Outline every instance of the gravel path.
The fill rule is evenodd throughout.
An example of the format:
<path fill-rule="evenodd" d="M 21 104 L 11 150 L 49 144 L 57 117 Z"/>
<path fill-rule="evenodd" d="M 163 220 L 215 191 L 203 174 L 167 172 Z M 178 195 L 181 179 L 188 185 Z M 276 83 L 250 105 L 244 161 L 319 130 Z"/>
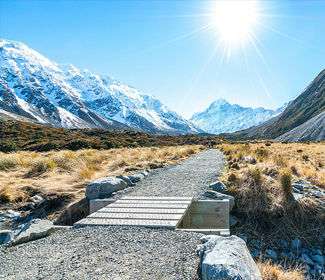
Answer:
<path fill-rule="evenodd" d="M 197 271 L 199 259 L 196 255 L 196 248 L 202 235 L 197 233 L 145 228 L 119 227 L 89 227 L 58 232 L 46 238 L 9 248 L 0 248 L 0 279 L 87 279 L 128 280 L 176 280 L 197 279 Z M 221 152 L 214 150 L 208 150 L 197 154 L 177 165 L 153 171 L 142 181 L 138 183 L 132 192 L 127 195 L 152 196 L 200 196 L 211 182 L 216 179 L 223 167 L 223 157 Z"/>
<path fill-rule="evenodd" d="M 138 183 L 134 189 L 129 195 L 136 196 L 200 196 L 211 182 L 216 179 L 221 172 L 224 166 L 224 161 L 223 154 L 219 151 L 210 149 L 193 156 L 177 165 L 171 166 L 156 170 L 150 173 L 150 175 L 142 181 Z"/>
<path fill-rule="evenodd" d="M 176 280 L 197 279 L 197 270 L 199 259 L 196 255 L 196 250 L 201 234 L 154 229 L 123 227 L 89 227 L 58 232 L 48 237 L 14 247 L 0 250 L 0 279 L 30 280 L 37 279 L 55 280 L 60 279 L 86 279 L 93 280 L 97 279 L 114 280 Z"/>

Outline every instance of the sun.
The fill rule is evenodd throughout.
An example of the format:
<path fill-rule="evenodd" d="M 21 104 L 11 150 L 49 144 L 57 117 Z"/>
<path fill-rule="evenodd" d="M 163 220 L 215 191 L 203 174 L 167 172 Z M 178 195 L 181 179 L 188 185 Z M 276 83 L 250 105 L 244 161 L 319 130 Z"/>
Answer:
<path fill-rule="evenodd" d="M 253 37 L 259 22 L 260 18 L 260 3 L 255 0 L 217 0 L 214 4 L 214 11 L 212 21 L 213 21 L 212 25 L 216 31 L 218 39 L 226 48 L 234 48 L 245 45 Z"/>

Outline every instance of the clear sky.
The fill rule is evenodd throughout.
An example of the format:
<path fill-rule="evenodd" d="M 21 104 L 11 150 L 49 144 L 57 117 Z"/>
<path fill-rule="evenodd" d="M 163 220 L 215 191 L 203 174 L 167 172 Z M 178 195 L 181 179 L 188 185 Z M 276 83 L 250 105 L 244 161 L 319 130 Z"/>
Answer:
<path fill-rule="evenodd" d="M 81 68 L 85 68 L 100 74 L 106 74 L 157 97 L 170 108 L 187 117 L 209 105 L 214 100 L 222 97 L 234 103 L 249 106 L 263 106 L 267 108 L 276 108 L 299 94 L 307 85 L 325 67 L 325 1 L 258 1 L 259 16 L 254 29 L 254 41 L 247 43 L 241 48 L 234 48 L 230 55 L 225 55 L 224 46 L 220 45 L 220 34 L 215 27 L 215 2 L 186 0 L 150 1 L 110 1 L 82 0 L 30 1 L 0 0 L 0 37 L 23 42 L 57 63 L 70 63 Z"/>

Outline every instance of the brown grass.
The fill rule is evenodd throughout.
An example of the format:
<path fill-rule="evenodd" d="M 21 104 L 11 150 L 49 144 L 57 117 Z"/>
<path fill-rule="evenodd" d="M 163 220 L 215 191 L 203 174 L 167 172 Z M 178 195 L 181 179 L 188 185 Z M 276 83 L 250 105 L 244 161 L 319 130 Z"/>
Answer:
<path fill-rule="evenodd" d="M 0 198 L 2 202 L 17 202 L 26 200 L 28 195 L 22 190 L 27 186 L 44 193 L 70 194 L 79 199 L 83 196 L 86 184 L 91 180 L 105 176 L 126 174 L 133 170 L 134 171 L 163 166 L 169 164 L 174 164 L 203 149 L 203 146 L 194 146 L 187 145 L 183 146 L 141 148 L 126 148 L 106 150 L 93 150 L 89 149 L 76 151 L 55 151 L 43 153 L 35 152 L 17 152 L 8 154 L 0 153 Z"/>
<path fill-rule="evenodd" d="M 325 157 L 325 143 L 313 143 L 309 144 L 295 143 L 289 144 L 271 143 L 263 143 L 225 144 L 218 145 L 226 155 L 228 165 L 221 178 L 228 187 L 229 193 L 236 197 L 236 206 L 233 213 L 241 218 L 241 222 L 233 231 L 244 232 L 257 238 L 265 238 L 266 242 L 273 243 L 279 238 L 290 240 L 296 237 L 302 238 L 305 242 L 318 243 L 321 234 L 325 229 L 325 212 L 319 201 L 312 199 L 306 199 L 295 201 L 292 194 L 292 181 L 300 179 L 305 179 L 318 186 L 325 188 L 325 171 L 324 167 Z M 256 162 L 247 161 L 247 157 L 255 158 Z M 304 155 L 308 155 L 307 161 Z"/>
<path fill-rule="evenodd" d="M 262 275 L 262 279 L 265 280 L 304 280 L 304 276 L 303 272 L 299 269 L 283 269 L 281 266 L 273 264 L 269 262 L 258 262 L 258 266 Z"/>

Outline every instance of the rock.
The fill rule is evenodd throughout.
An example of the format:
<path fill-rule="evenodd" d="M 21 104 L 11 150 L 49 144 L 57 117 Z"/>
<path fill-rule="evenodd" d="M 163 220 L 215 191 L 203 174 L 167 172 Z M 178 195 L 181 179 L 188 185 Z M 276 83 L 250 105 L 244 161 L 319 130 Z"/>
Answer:
<path fill-rule="evenodd" d="M 144 175 L 144 176 L 148 176 L 149 174 L 148 170 L 145 170 L 140 173 Z"/>
<path fill-rule="evenodd" d="M 229 200 L 229 210 L 231 211 L 233 207 L 235 202 L 234 201 L 234 197 L 229 195 L 224 194 L 211 190 L 209 190 L 204 193 L 204 194 L 206 197 L 211 198 L 216 200 L 220 200 L 227 199 Z"/>
<path fill-rule="evenodd" d="M 239 234 L 238 237 L 244 241 L 246 244 L 248 240 L 247 236 L 243 234 Z"/>
<path fill-rule="evenodd" d="M 200 271 L 202 280 L 217 280 L 215 279 L 239 280 L 243 279 L 258 280 L 262 279 L 258 268 L 248 250 L 244 241 L 236 236 L 224 237 L 213 235 L 208 236 L 204 236 L 202 240 L 204 244 L 200 246 L 198 252 L 201 258 L 201 264 Z"/>
<path fill-rule="evenodd" d="M 306 264 L 313 266 L 314 264 L 314 263 L 311 258 L 307 254 L 303 253 L 301 257 L 301 260 Z"/>
<path fill-rule="evenodd" d="M 250 156 L 246 156 L 245 158 L 244 156 L 244 160 L 246 163 L 255 164 L 256 164 L 256 159 Z"/>
<path fill-rule="evenodd" d="M 93 199 L 108 198 L 112 193 L 123 189 L 127 187 L 127 183 L 123 180 L 119 178 L 113 177 L 106 177 L 94 181 L 89 183 L 87 186 L 86 191 L 86 196 L 88 200 Z"/>
<path fill-rule="evenodd" d="M 291 249 L 295 251 L 296 252 L 297 252 L 301 249 L 302 243 L 301 245 L 301 240 L 299 239 L 295 239 L 291 241 Z"/>
<path fill-rule="evenodd" d="M 13 210 L 8 210 L 2 214 L 0 215 L 6 219 L 15 220 L 19 220 L 17 219 L 21 218 L 21 213 L 18 212 Z"/>
<path fill-rule="evenodd" d="M 275 251 L 272 249 L 267 249 L 265 252 L 267 258 L 270 258 L 274 260 L 275 261 L 277 260 L 278 256 L 276 252 L 277 251 Z"/>
<path fill-rule="evenodd" d="M 48 220 L 35 219 L 23 225 L 23 226 L 20 232 L 15 238 L 13 242 L 14 245 L 23 243 L 45 237 L 52 233 L 58 229 L 57 227 L 52 224 L 54 223 Z"/>
<path fill-rule="evenodd" d="M 36 195 L 30 198 L 30 200 L 37 206 L 43 203 L 45 200 L 42 196 L 38 195 Z"/>
<path fill-rule="evenodd" d="M 132 182 L 128 176 L 124 176 L 121 175 L 119 176 L 116 177 L 123 180 L 127 183 L 128 188 L 129 187 L 135 186 L 135 183 Z"/>
<path fill-rule="evenodd" d="M 322 266 L 325 266 L 325 257 L 321 255 L 312 255 L 311 257 L 313 261 Z"/>
<path fill-rule="evenodd" d="M 11 242 L 12 242 L 14 235 L 13 231 L 9 230 L 0 230 L 0 245 L 7 244 Z"/>
<path fill-rule="evenodd" d="M 216 181 L 216 182 L 210 184 L 209 187 L 211 189 L 214 191 L 222 193 L 226 191 L 227 189 L 227 187 L 221 182 L 220 181 Z"/>
<path fill-rule="evenodd" d="M 134 183 L 136 183 L 140 181 L 146 177 L 141 173 L 136 173 L 138 174 L 135 174 L 128 176 L 130 180 Z"/>

